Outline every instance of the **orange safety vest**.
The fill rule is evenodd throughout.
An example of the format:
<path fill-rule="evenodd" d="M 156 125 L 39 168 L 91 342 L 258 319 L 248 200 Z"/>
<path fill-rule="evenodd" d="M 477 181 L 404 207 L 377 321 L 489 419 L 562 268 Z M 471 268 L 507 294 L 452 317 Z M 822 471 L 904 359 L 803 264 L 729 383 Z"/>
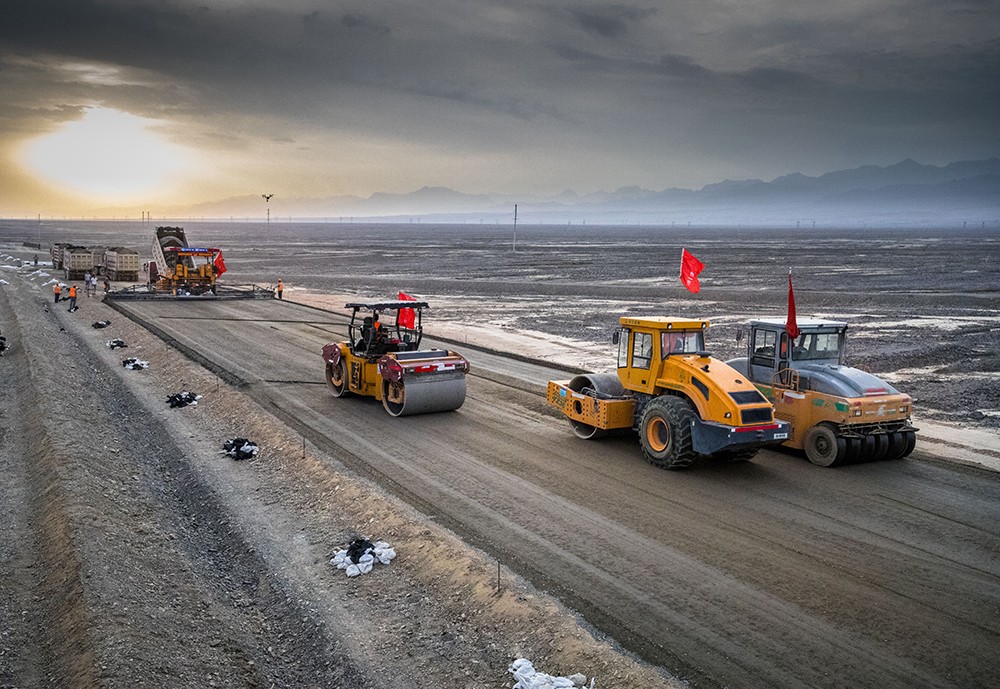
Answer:
<path fill-rule="evenodd" d="M 61 293 L 61 289 L 59 284 L 56 284 L 54 287 L 54 292 L 57 296 L 58 295 Z"/>
<path fill-rule="evenodd" d="M 76 296 L 76 289 L 75 285 L 70 287 L 69 294 L 70 298 L 75 298 Z"/>
<path fill-rule="evenodd" d="M 278 291 L 282 291 L 283 289 L 283 283 L 280 279 L 277 284 L 277 289 Z"/>

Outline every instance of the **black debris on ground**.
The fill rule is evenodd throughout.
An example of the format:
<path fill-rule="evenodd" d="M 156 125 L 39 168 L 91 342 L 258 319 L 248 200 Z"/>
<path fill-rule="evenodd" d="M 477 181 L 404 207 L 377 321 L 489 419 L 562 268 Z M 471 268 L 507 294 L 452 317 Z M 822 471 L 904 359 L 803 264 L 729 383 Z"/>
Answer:
<path fill-rule="evenodd" d="M 248 439 L 242 438 L 234 438 L 225 442 L 223 448 L 223 454 L 226 454 L 236 460 L 242 460 L 249 459 L 257 455 L 259 449 L 257 445 Z"/>
<path fill-rule="evenodd" d="M 167 401 L 171 408 L 180 408 L 188 406 L 196 406 L 198 400 L 202 399 L 202 396 L 190 391 L 184 391 L 168 396 Z"/>
<path fill-rule="evenodd" d="M 373 542 L 366 538 L 360 537 L 352 541 L 347 548 L 347 555 L 353 563 L 357 564 L 362 556 L 363 555 L 373 548 Z"/>
<path fill-rule="evenodd" d="M 130 370 L 138 370 L 149 369 L 148 361 L 140 360 L 134 357 L 123 359 L 122 363 L 123 367 Z"/>
<path fill-rule="evenodd" d="M 111 324 L 110 320 L 105 320 L 101 321 L 93 322 L 92 327 L 96 329 L 102 329 L 107 327 Z"/>
<path fill-rule="evenodd" d="M 6 337 L 0 335 L 0 355 L 2 357 L 8 346 L 6 342 Z"/>
<path fill-rule="evenodd" d="M 106 346 L 110 349 L 115 350 L 113 349 L 124 348 L 128 345 L 122 340 L 117 338 L 106 341 Z"/>
<path fill-rule="evenodd" d="M 331 559 L 330 564 L 345 571 L 349 578 L 370 572 L 377 562 L 387 566 L 396 555 L 395 550 L 385 541 L 372 541 L 363 537 L 356 537 L 346 548 L 336 551 Z"/>

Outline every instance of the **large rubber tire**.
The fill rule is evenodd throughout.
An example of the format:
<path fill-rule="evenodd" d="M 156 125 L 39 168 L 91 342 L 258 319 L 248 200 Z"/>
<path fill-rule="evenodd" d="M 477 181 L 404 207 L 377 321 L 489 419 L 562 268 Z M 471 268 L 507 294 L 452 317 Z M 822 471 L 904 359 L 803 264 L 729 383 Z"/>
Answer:
<path fill-rule="evenodd" d="M 348 383 L 348 373 L 345 359 L 341 358 L 336 365 L 327 364 L 325 376 L 328 388 L 333 396 L 338 398 L 350 394 Z"/>
<path fill-rule="evenodd" d="M 862 444 L 862 438 L 858 437 L 846 438 L 846 451 L 845 456 L 841 464 L 857 463 L 861 458 Z"/>
<path fill-rule="evenodd" d="M 692 448 L 692 422 L 696 418 L 695 411 L 689 402 L 681 398 L 672 396 L 661 396 L 650 401 L 644 410 L 640 424 L 640 443 L 645 459 L 655 466 L 666 469 L 676 469 L 688 467 L 698 457 Z"/>
<path fill-rule="evenodd" d="M 834 429 L 822 422 L 810 429 L 806 436 L 804 445 L 806 454 L 810 462 L 816 465 L 826 467 L 835 466 L 843 462 L 846 456 L 847 444 L 845 438 L 838 436 Z"/>
<path fill-rule="evenodd" d="M 887 434 L 889 441 L 889 447 L 887 452 L 886 459 L 892 460 L 901 458 L 906 446 L 906 440 L 903 432 L 897 432 L 899 431 Z"/>
<path fill-rule="evenodd" d="M 870 458 L 874 455 L 876 448 L 876 443 L 875 436 L 871 435 L 867 435 L 862 437 L 862 446 L 860 454 L 857 461 L 860 462 L 865 462 L 870 461 Z"/>
<path fill-rule="evenodd" d="M 889 435 L 884 433 L 873 435 L 875 442 L 875 449 L 871 456 L 866 458 L 867 461 L 881 461 L 889 457 L 889 453 L 891 440 Z"/>
<path fill-rule="evenodd" d="M 902 452 L 899 456 L 899 458 L 904 458 L 910 455 L 915 448 L 916 438 L 915 431 L 904 431 L 903 433 L 905 446 Z"/>

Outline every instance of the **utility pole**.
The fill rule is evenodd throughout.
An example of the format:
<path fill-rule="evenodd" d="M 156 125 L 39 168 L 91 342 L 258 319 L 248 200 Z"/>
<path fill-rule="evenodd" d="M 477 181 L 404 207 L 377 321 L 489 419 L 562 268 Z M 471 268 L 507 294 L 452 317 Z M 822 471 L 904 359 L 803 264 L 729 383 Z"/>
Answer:
<path fill-rule="evenodd" d="M 262 198 L 264 198 L 267 205 L 269 203 L 270 198 L 272 198 L 274 194 L 262 194 Z M 267 207 L 267 221 L 269 224 L 270 218 L 269 204 Z"/>
<path fill-rule="evenodd" d="M 513 235 L 513 253 L 516 253 L 516 239 L 517 217 L 517 204 L 515 204 L 514 207 Z"/>

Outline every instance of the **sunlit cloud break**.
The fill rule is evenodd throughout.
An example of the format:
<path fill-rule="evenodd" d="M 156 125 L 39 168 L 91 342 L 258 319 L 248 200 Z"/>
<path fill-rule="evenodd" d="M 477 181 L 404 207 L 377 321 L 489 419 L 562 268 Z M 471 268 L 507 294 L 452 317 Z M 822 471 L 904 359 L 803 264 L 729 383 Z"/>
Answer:
<path fill-rule="evenodd" d="M 24 147 L 21 158 L 25 167 L 35 176 L 52 185 L 105 202 L 131 202 L 150 195 L 160 195 L 171 180 L 190 169 L 189 155 L 181 148 L 168 142 L 154 130 L 164 123 L 112 109 L 96 107 L 87 109 L 81 119 L 67 123 L 54 132 L 28 142 Z"/>

